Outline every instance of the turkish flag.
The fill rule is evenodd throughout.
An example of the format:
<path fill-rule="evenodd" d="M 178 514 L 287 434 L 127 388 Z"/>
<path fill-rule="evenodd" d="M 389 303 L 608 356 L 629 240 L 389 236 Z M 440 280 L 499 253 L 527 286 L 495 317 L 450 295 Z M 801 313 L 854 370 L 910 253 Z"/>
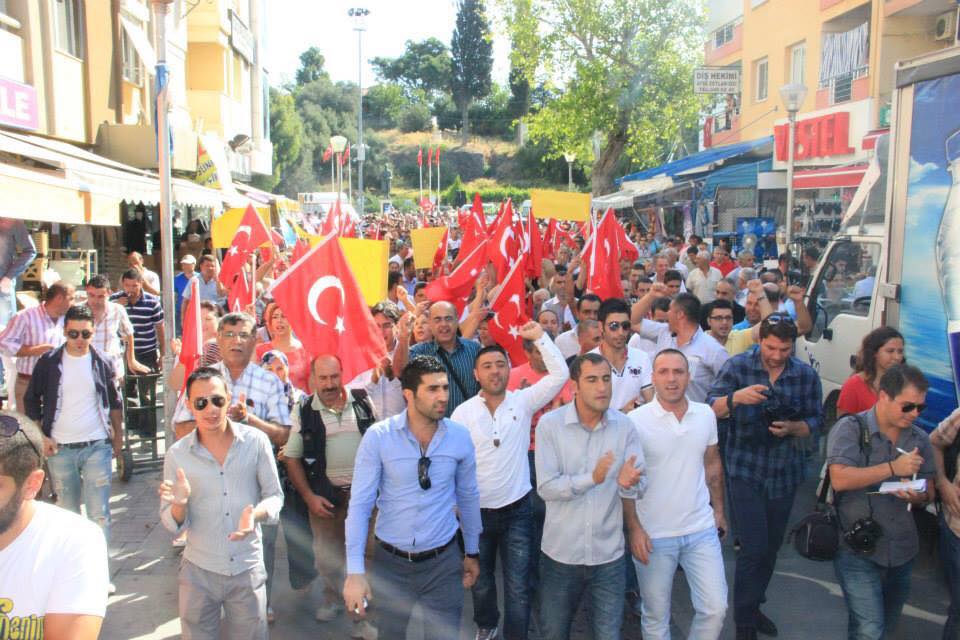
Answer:
<path fill-rule="evenodd" d="M 542 262 L 544 255 L 543 245 L 537 221 L 533 216 L 532 207 L 528 215 L 527 233 L 528 237 L 527 243 L 526 266 L 526 275 L 532 279 L 539 278 L 542 274 Z"/>
<path fill-rule="evenodd" d="M 438 245 L 433 258 L 433 271 L 435 276 L 440 274 L 447 254 L 448 242 L 449 228 L 446 228 Z"/>
<path fill-rule="evenodd" d="M 543 247 L 543 257 L 551 260 L 555 260 L 557 250 L 556 243 L 558 239 L 557 234 L 557 220 L 554 218 L 550 218 L 548 222 L 547 227 L 544 233 L 542 245 Z"/>
<path fill-rule="evenodd" d="M 349 237 L 353 238 L 357 237 L 355 218 L 345 211 L 341 211 L 341 222 L 339 235 L 342 237 Z"/>
<path fill-rule="evenodd" d="M 528 362 L 518 330 L 529 320 L 526 311 L 526 290 L 524 282 L 524 272 L 522 260 L 512 267 L 504 282 L 500 291 L 492 302 L 490 308 L 494 315 L 488 326 L 491 335 L 507 352 L 510 358 L 511 368 Z"/>
<path fill-rule="evenodd" d="M 425 294 L 431 302 L 441 301 L 447 301 L 455 304 L 461 313 L 466 301 L 487 264 L 486 247 L 487 240 L 483 240 L 449 275 L 439 277 L 430 282 L 425 289 Z"/>
<path fill-rule="evenodd" d="M 419 149 L 418 147 L 418 152 L 417 159 L 418 165 L 422 167 L 423 161 L 422 147 L 420 147 Z"/>
<path fill-rule="evenodd" d="M 497 213 L 492 222 L 488 225 L 486 227 L 487 236 L 490 237 L 498 226 L 501 218 L 503 216 L 505 208 L 505 202 L 501 202 Z M 476 202 L 476 196 L 475 199 Z"/>
<path fill-rule="evenodd" d="M 309 243 L 306 240 L 298 239 L 293 248 L 291 258 L 291 263 L 295 263 L 309 251 L 310 247 Z"/>
<path fill-rule="evenodd" d="M 249 305 L 253 304 L 255 296 L 255 290 L 252 281 L 252 276 L 248 273 L 246 269 L 241 269 L 235 276 L 232 284 L 229 288 L 228 295 L 228 307 L 229 311 L 234 312 L 244 311 Z"/>
<path fill-rule="evenodd" d="M 341 166 L 342 166 L 348 163 L 350 159 L 350 146 L 348 145 L 344 153 L 342 154 L 341 159 Z"/>
<path fill-rule="evenodd" d="M 248 260 L 250 255 L 261 245 L 272 240 L 270 232 L 252 205 L 248 206 L 234 235 L 232 243 L 224 259 L 219 276 L 221 283 L 228 287 L 232 285 L 234 278 Z"/>
<path fill-rule="evenodd" d="M 621 278 L 618 255 L 618 224 L 613 209 L 608 209 L 599 223 L 596 231 L 591 239 L 591 243 L 596 243 L 596 249 L 588 269 L 587 288 L 597 295 L 602 299 L 615 298 L 622 298 L 624 294 L 621 283 Z"/>
<path fill-rule="evenodd" d="M 342 212 L 339 197 L 335 202 L 333 206 L 329 209 L 320 229 L 320 235 L 324 236 L 339 235 L 342 224 Z"/>
<path fill-rule="evenodd" d="M 432 148 L 428 148 L 428 167 L 433 161 L 433 150 Z"/>
<path fill-rule="evenodd" d="M 191 295 L 188 301 L 184 315 L 183 322 L 180 353 L 178 359 L 184 368 L 184 381 L 181 386 L 180 394 L 185 390 L 186 380 L 195 368 L 199 368 L 203 349 L 203 341 L 201 325 L 201 314 L 199 282 L 199 278 L 194 276 L 189 283 Z"/>
<path fill-rule="evenodd" d="M 640 254 L 635 244 L 630 239 L 621 223 L 617 221 L 618 254 L 620 259 L 628 260 L 632 263 L 639 260 Z"/>
<path fill-rule="evenodd" d="M 276 280 L 272 288 L 273 299 L 284 312 L 293 331 L 312 357 L 323 355 L 336 355 L 343 366 L 342 381 L 348 383 L 364 372 L 375 368 L 388 354 L 380 329 L 374 321 L 355 278 L 336 238 L 328 236 Z"/>
<path fill-rule="evenodd" d="M 435 161 L 437 166 L 439 166 L 440 162 L 440 147 L 437 147 L 435 151 Z"/>
<path fill-rule="evenodd" d="M 322 158 L 322 162 L 329 162 L 333 154 L 333 150 L 332 145 L 329 145 L 324 151 Z"/>
<path fill-rule="evenodd" d="M 500 216 L 496 227 L 490 237 L 491 241 L 487 246 L 488 257 L 497 269 L 497 281 L 502 282 L 513 265 L 518 262 L 522 240 L 513 223 L 513 211 L 511 201 L 508 199 Z"/>
<path fill-rule="evenodd" d="M 464 218 L 460 225 L 461 229 L 461 244 L 457 259 L 458 263 L 463 261 L 472 251 L 475 248 L 484 242 L 488 238 L 482 203 L 480 199 L 479 193 L 475 193 L 473 204 L 469 212 L 465 214 Z"/>

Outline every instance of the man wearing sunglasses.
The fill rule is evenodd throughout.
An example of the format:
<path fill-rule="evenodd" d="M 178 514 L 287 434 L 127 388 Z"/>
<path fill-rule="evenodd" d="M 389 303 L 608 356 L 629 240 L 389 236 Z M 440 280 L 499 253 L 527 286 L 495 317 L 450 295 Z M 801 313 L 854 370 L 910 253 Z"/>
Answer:
<path fill-rule="evenodd" d="M 118 456 L 122 445 L 122 407 L 111 361 L 90 346 L 94 331 L 93 313 L 87 306 L 73 306 L 66 312 L 63 333 L 66 340 L 65 344 L 45 354 L 39 359 L 24 398 L 26 415 L 42 425 L 44 450 L 60 505 L 79 514 L 81 505 L 85 506 L 88 517 L 102 528 L 105 538 L 109 542 L 111 521 L 109 502 L 111 489 L 112 457 Z"/>
<path fill-rule="evenodd" d="M 649 356 L 643 350 L 628 346 L 631 332 L 630 310 L 625 301 L 618 298 L 609 298 L 600 305 L 598 316 L 601 327 L 601 344 L 592 352 L 603 356 L 611 364 L 613 389 L 610 406 L 620 411 L 628 412 L 653 398 L 651 378 L 652 369 Z"/>
<path fill-rule="evenodd" d="M 851 638 L 878 640 L 892 635 L 909 594 L 913 562 L 919 551 L 919 537 L 910 505 L 920 508 L 934 499 L 934 480 L 936 473 L 933 448 L 925 431 L 914 423 L 924 409 L 928 382 L 920 370 L 908 365 L 895 365 L 880 378 L 877 403 L 873 408 L 858 415 L 841 418 L 830 431 L 827 449 L 827 465 L 841 527 L 845 532 L 867 517 L 881 524 L 882 532 L 871 554 L 856 551 L 841 535 L 841 547 L 834 561 L 837 578 L 843 590 L 849 614 L 848 633 Z M 892 494 L 872 495 L 882 482 L 925 478 L 926 491 L 901 490 Z M 861 439 L 860 420 L 866 423 L 869 445 L 865 445 Z"/>
<path fill-rule="evenodd" d="M 266 577 L 261 540 L 260 524 L 276 524 L 284 498 L 270 441 L 262 431 L 237 422 L 229 417 L 233 399 L 224 375 L 213 367 L 202 367 L 193 371 L 186 381 L 186 403 L 193 415 L 196 428 L 178 441 L 167 451 L 164 461 L 164 479 L 159 488 L 161 521 L 168 530 L 178 535 L 186 531 L 187 537 L 179 574 L 179 616 L 185 638 L 226 638 L 244 640 L 267 640 Z"/>
<path fill-rule="evenodd" d="M 450 387 L 445 366 L 434 356 L 416 356 L 403 368 L 401 383 L 408 410 L 370 427 L 362 439 L 356 457 L 346 524 L 347 575 L 343 591 L 346 608 L 354 617 L 365 618 L 368 605 L 378 607 L 380 638 L 406 638 L 406 629 L 413 607 L 419 603 L 425 619 L 424 640 L 446 640 L 459 637 L 465 587 L 469 590 L 477 580 L 481 516 L 474 447 L 467 427 L 446 418 Z M 367 578 L 365 552 L 370 517 L 375 503 L 379 510 L 375 525 L 376 545 L 374 556 L 373 588 Z M 458 530 L 462 531 L 463 549 L 456 543 Z"/>
<path fill-rule="evenodd" d="M 36 499 L 44 481 L 41 452 L 43 445 L 41 430 L 32 422 L 16 414 L 0 413 L 0 600 L 3 604 L 0 631 L 3 637 L 36 638 L 68 638 L 72 640 L 94 640 L 98 637 L 106 608 L 109 575 L 107 563 L 107 546 L 101 531 L 92 523 L 78 515 Z"/>

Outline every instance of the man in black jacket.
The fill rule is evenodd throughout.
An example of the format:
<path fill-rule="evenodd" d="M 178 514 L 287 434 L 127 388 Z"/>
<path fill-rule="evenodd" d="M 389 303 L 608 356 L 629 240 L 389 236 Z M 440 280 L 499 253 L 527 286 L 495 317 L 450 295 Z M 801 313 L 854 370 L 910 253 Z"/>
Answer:
<path fill-rule="evenodd" d="M 119 455 L 122 444 L 122 405 L 114 380 L 114 371 L 111 362 L 90 345 L 94 332 L 93 312 L 86 306 L 73 306 L 66 312 L 64 326 L 65 344 L 43 355 L 35 367 L 24 397 L 26 415 L 42 425 L 44 450 L 60 505 L 79 514 L 82 500 L 86 507 L 87 516 L 101 527 L 108 541 L 111 521 L 109 507 L 112 474 L 110 457 Z"/>
<path fill-rule="evenodd" d="M 349 391 L 343 386 L 341 364 L 335 355 L 318 356 L 312 364 L 310 384 L 315 393 L 304 397 L 291 413 L 292 427 L 284 451 L 290 484 L 287 494 L 299 502 L 300 510 L 308 512 L 316 537 L 315 543 L 321 579 L 325 582 L 327 597 L 317 608 L 315 617 L 319 621 L 333 620 L 342 610 L 335 588 L 344 580 L 345 560 L 345 522 L 356 453 L 364 432 L 376 419 L 372 405 L 365 391 L 358 389 Z M 351 637 L 358 638 L 376 638 L 376 631 L 366 620 L 356 622 Z"/>

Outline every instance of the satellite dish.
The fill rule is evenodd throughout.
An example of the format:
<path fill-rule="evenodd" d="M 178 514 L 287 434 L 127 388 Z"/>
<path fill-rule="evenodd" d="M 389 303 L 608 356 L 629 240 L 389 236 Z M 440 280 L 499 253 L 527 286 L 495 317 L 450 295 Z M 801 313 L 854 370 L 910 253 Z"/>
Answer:
<path fill-rule="evenodd" d="M 744 250 L 748 250 L 752 252 L 755 248 L 758 242 L 757 235 L 753 233 L 749 233 L 744 235 L 742 242 Z"/>

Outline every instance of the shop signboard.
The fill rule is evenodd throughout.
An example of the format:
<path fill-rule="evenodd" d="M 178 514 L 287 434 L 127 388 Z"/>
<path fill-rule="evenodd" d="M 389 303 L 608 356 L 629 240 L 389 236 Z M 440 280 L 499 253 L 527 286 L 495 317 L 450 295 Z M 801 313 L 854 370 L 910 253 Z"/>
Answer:
<path fill-rule="evenodd" d="M 872 99 L 866 99 L 817 111 L 800 114 L 796 123 L 795 166 L 835 166 L 866 162 L 872 152 L 864 146 L 864 139 L 871 130 L 872 110 Z M 785 170 L 788 157 L 789 122 L 784 118 L 774 122 L 774 170 Z"/>
<path fill-rule="evenodd" d="M 230 10 L 230 22 L 231 26 L 230 41 L 231 45 L 237 53 L 243 57 L 250 64 L 254 64 L 256 47 L 256 40 L 254 35 L 243 21 L 239 18 L 235 12 Z"/>
<path fill-rule="evenodd" d="M 694 92 L 698 94 L 740 94 L 740 69 L 725 67 L 699 67 L 694 70 Z"/>
<path fill-rule="evenodd" d="M 8 78 L 0 77 L 0 126 L 29 130 L 36 130 L 39 126 L 39 111 L 36 91 L 34 87 Z"/>

